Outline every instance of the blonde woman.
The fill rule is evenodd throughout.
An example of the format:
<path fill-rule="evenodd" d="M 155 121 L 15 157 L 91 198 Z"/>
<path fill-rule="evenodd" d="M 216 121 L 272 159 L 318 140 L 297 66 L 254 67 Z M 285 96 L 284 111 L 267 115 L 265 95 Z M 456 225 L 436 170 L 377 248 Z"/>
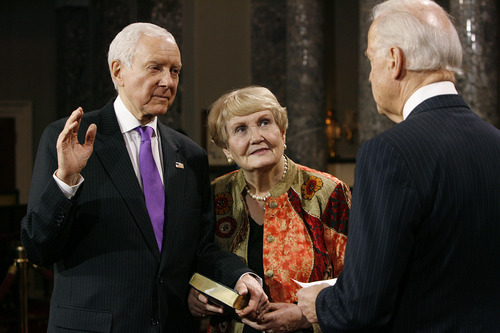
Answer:
<path fill-rule="evenodd" d="M 337 277 L 343 267 L 351 195 L 348 186 L 333 176 L 295 163 L 284 154 L 286 147 L 287 113 L 270 91 L 264 87 L 252 86 L 230 92 L 219 98 L 211 107 L 208 119 L 209 132 L 213 141 L 223 150 L 229 162 L 238 164 L 239 169 L 215 180 L 212 184 L 215 197 L 215 212 L 216 216 L 215 241 L 224 250 L 235 253 L 245 260 L 248 266 L 263 278 L 265 290 L 271 302 L 268 312 L 261 314 L 258 320 L 254 322 L 244 319 L 240 321 L 227 316 L 213 316 L 220 313 L 221 309 L 209 303 L 205 297 L 192 288 L 189 298 L 191 313 L 198 317 L 212 316 L 209 332 L 292 332 L 313 330 L 296 304 L 299 286 L 292 280 L 310 282 Z"/>

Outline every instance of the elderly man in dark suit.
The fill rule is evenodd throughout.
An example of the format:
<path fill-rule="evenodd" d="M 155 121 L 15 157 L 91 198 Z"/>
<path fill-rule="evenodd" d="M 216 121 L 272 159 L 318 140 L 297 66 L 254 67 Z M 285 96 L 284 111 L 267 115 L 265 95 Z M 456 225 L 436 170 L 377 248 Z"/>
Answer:
<path fill-rule="evenodd" d="M 310 322 L 318 322 L 324 332 L 499 332 L 500 317 L 500 131 L 477 116 L 456 92 L 453 72 L 461 66 L 461 47 L 457 33 L 445 11 L 431 0 L 391 0 L 374 7 L 374 20 L 369 30 L 366 54 L 371 63 L 370 83 L 379 112 L 399 124 L 364 144 L 358 152 L 345 265 L 335 285 L 331 287 L 319 286 L 303 289 L 298 294 L 298 304 Z"/>
<path fill-rule="evenodd" d="M 29 259 L 34 263 L 43 265 L 54 264 L 55 276 L 48 332 L 194 332 L 196 327 L 187 307 L 188 283 L 191 274 L 197 270 L 252 296 L 249 305 L 237 313 L 242 316 L 256 317 L 260 308 L 266 306 L 267 298 L 258 282 L 238 258 L 221 251 L 210 242 L 213 232 L 213 201 L 210 191 L 207 155 L 194 142 L 157 121 L 157 116 L 164 114 L 175 98 L 182 63 L 179 50 L 172 35 L 162 28 L 148 23 L 134 23 L 123 29 L 111 43 L 108 58 L 111 75 L 119 96 L 100 110 L 84 114 L 80 107 L 68 117 L 49 125 L 41 138 L 35 166 L 27 214 L 22 221 L 21 237 Z"/>

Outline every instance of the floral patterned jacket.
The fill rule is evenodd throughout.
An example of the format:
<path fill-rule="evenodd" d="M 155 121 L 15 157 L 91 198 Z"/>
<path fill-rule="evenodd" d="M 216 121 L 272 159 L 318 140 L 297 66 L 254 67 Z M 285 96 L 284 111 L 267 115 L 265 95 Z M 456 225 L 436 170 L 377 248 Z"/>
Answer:
<path fill-rule="evenodd" d="M 348 219 L 351 202 L 351 194 L 348 186 L 334 176 L 297 164 L 288 159 L 288 171 L 283 179 L 270 191 L 271 195 L 266 201 L 265 206 L 263 249 L 263 262 L 266 291 L 272 302 L 297 302 L 296 294 L 300 287 L 292 279 L 303 282 L 310 282 L 338 277 L 343 267 L 348 228 Z M 217 178 L 212 184 L 214 190 L 216 219 L 215 242 L 224 250 L 232 252 L 247 260 L 248 239 L 250 230 L 247 205 L 244 198 L 246 183 L 242 171 L 238 170 Z M 234 320 L 232 325 L 228 323 L 211 327 L 212 332 L 236 332 L 242 330 L 236 329 Z"/>

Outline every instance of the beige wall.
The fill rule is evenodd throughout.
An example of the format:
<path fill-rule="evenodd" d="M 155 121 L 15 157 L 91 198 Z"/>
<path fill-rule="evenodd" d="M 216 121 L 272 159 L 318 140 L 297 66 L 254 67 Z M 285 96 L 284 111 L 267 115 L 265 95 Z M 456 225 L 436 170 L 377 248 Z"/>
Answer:
<path fill-rule="evenodd" d="M 192 139 L 201 144 L 202 110 L 208 108 L 220 95 L 229 90 L 251 84 L 250 0 L 215 0 L 207 1 L 185 0 L 184 4 L 183 66 L 182 73 L 183 95 L 182 106 L 183 104 L 182 127 Z"/>
<path fill-rule="evenodd" d="M 354 179 L 355 163 L 332 163 L 328 164 L 327 172 L 333 175 L 341 180 L 345 183 L 352 188 L 354 185 Z"/>

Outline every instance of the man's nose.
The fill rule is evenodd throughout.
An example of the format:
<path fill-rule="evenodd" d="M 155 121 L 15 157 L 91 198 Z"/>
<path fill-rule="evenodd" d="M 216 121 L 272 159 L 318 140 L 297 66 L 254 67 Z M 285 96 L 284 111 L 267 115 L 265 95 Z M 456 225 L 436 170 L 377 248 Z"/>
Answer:
<path fill-rule="evenodd" d="M 166 72 L 162 77 L 159 83 L 160 86 L 163 86 L 168 87 L 173 85 L 174 84 L 174 80 L 172 77 L 171 73 L 168 71 L 166 71 Z"/>

